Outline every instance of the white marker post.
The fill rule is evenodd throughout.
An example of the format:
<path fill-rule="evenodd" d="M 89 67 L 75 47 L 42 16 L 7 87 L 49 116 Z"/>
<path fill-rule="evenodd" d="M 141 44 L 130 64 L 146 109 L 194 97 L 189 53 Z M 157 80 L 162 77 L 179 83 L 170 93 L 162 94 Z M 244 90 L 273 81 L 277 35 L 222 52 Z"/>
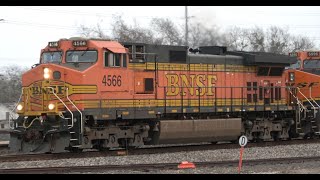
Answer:
<path fill-rule="evenodd" d="M 247 143 L 248 141 L 247 137 L 243 135 L 243 137 L 242 135 L 239 139 L 239 145 L 241 146 L 240 151 L 240 156 L 238 170 L 239 175 L 241 170 L 242 164 L 242 157 L 244 149 L 244 147 Z"/>

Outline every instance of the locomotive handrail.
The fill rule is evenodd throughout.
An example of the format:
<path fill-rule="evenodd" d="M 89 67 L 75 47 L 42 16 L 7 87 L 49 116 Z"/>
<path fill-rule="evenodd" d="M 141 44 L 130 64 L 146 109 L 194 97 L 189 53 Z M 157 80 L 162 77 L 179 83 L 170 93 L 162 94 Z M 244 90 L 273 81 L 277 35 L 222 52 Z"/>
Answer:
<path fill-rule="evenodd" d="M 288 87 L 290 94 L 296 99 L 299 106 L 299 109 L 298 113 L 299 111 L 299 116 L 297 122 L 297 123 L 300 123 L 300 114 L 304 109 L 304 118 L 306 118 L 307 114 L 306 115 L 307 108 L 303 106 L 303 105 L 299 100 L 292 92 L 290 88 L 291 87 Z M 302 109 L 303 110 L 300 109 L 301 107 Z M 299 122 L 298 121 L 299 119 Z"/>
<path fill-rule="evenodd" d="M 54 91 L 53 87 L 45 87 L 48 88 L 52 89 L 52 92 L 57 98 L 67 109 L 70 113 L 71 115 L 71 123 L 72 123 L 70 127 L 67 129 L 71 129 L 73 126 L 74 125 L 73 120 L 73 113 L 72 112 L 67 106 L 57 95 Z"/>
<path fill-rule="evenodd" d="M 214 88 L 212 87 L 217 88 L 231 88 L 231 86 L 202 86 L 199 88 Z M 249 88 L 247 87 L 254 88 L 259 88 L 259 86 L 232 86 L 232 88 Z M 200 86 L 176 86 L 174 87 L 181 88 L 197 88 Z M 289 88 L 293 87 L 294 88 L 293 86 L 278 86 L 276 87 L 283 88 Z M 169 88 L 172 86 L 165 86 L 161 85 L 163 86 L 157 86 L 160 88 L 165 88 L 163 87 Z"/>
<path fill-rule="evenodd" d="M 309 93 L 310 98 L 318 107 L 319 110 L 320 108 L 320 107 L 318 103 L 312 98 L 312 92 L 311 94 L 312 90 L 311 92 L 312 86 L 309 87 L 309 91 L 310 95 Z M 314 117 L 316 117 L 317 112 L 314 110 Z"/>
<path fill-rule="evenodd" d="M 127 53 L 133 55 L 130 62 L 135 63 L 144 63 L 149 62 L 146 60 L 149 58 L 144 55 L 152 55 L 156 57 L 158 54 L 156 53 L 142 53 L 132 52 L 130 53 L 131 52 Z M 141 57 L 137 57 L 137 55 L 143 56 Z M 138 61 L 141 60 L 142 60 L 142 62 Z M 155 62 L 156 64 L 156 61 Z"/>
<path fill-rule="evenodd" d="M 73 102 L 69 99 L 68 88 L 66 88 L 67 98 L 71 104 L 75 107 L 80 114 L 80 127 L 81 129 L 80 130 L 82 135 L 83 131 L 83 123 L 82 125 L 83 121 L 82 114 L 81 112 Z M 72 120 L 73 122 L 73 119 Z"/>
<path fill-rule="evenodd" d="M 312 87 L 312 86 L 309 87 L 310 91 L 309 90 L 310 94 L 309 97 L 310 95 L 310 99 L 312 99 L 312 100 L 318 107 L 319 109 L 320 107 L 320 106 L 312 97 L 312 92 L 311 94 L 312 90 L 311 91 Z"/>
<path fill-rule="evenodd" d="M 311 106 L 315 109 L 315 107 L 303 93 L 301 92 L 299 87 L 297 87 L 299 93 L 308 101 Z"/>
<path fill-rule="evenodd" d="M 303 105 L 299 100 L 292 92 L 290 88 L 291 87 L 288 87 L 290 94 L 297 100 L 298 104 L 302 106 L 304 110 L 305 109 L 306 111 L 307 108 L 303 106 Z"/>
<path fill-rule="evenodd" d="M 30 103 L 28 102 L 29 98 L 29 94 L 27 90 L 26 100 L 25 101 L 26 108 L 27 108 L 27 106 L 29 111 L 29 107 Z"/>

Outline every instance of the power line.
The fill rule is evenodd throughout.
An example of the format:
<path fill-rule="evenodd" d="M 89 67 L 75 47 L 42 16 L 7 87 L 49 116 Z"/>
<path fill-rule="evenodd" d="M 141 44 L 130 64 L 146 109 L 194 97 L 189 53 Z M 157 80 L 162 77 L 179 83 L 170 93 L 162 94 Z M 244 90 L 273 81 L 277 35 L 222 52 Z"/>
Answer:
<path fill-rule="evenodd" d="M 0 18 L 0 22 L 8 24 L 18 25 L 25 26 L 32 26 L 42 28 L 50 28 L 68 30 L 79 30 L 80 26 L 79 27 L 73 26 L 67 26 L 51 24 L 38 23 L 28 22 L 13 20 L 4 20 L 3 18 L 2 22 Z M 282 25 L 291 28 L 316 28 L 314 29 L 320 28 L 320 25 L 292 25 L 286 26 L 288 25 Z M 186 19 L 186 37 L 188 37 L 188 30 L 187 23 L 188 23 L 187 19 L 191 18 L 189 17 L 187 18 Z M 236 24 L 233 26 L 249 26 L 251 25 L 245 24 Z M 109 31 L 113 29 L 111 28 L 104 28 L 101 30 L 105 31 Z M 271 24 L 263 24 L 258 26 L 267 26 L 269 27 L 273 25 Z M 317 39 L 320 38 L 320 37 L 316 37 Z M 188 41 L 186 38 L 186 42 Z M 231 26 L 230 24 L 229 26 Z"/>
<path fill-rule="evenodd" d="M 320 25 L 314 25 L 298 24 L 294 25 L 284 24 L 280 25 L 272 24 L 230 24 L 228 25 L 227 26 L 227 27 L 234 26 L 246 26 L 255 27 L 255 26 L 259 27 L 263 26 L 262 27 L 280 26 L 288 27 L 291 28 L 289 27 L 294 28 L 320 28 Z"/>
<path fill-rule="evenodd" d="M 278 15 L 285 16 L 320 16 L 320 13 L 318 12 L 297 12 L 294 14 L 286 12 L 272 12 L 260 11 L 256 11 L 255 14 L 262 14 L 273 15 L 280 16 Z"/>
<path fill-rule="evenodd" d="M 39 11 L 50 12 L 59 13 L 68 14 L 79 15 L 94 16 L 107 17 L 111 17 L 115 15 L 115 14 L 97 13 L 91 13 L 80 11 L 75 11 L 67 10 L 69 11 L 53 9 L 43 8 L 39 9 L 39 8 L 22 7 L 12 6 L 15 8 L 21 8 L 27 10 L 32 10 Z M 178 19 L 182 19 L 182 17 L 170 16 L 153 16 L 147 15 L 149 16 L 133 16 L 137 18 L 144 18 L 148 19 L 157 18 L 168 18 L 173 19 L 171 18 Z M 132 15 L 128 16 L 131 17 L 133 17 Z M 125 15 L 123 16 L 127 16 L 129 15 Z M 10 7 L 12 7 L 11 5 Z"/>
<path fill-rule="evenodd" d="M 80 26 L 76 27 L 78 26 L 66 26 L 60 25 L 48 24 L 38 23 L 28 22 L 12 20 L 7 20 L 3 21 L 3 23 L 16 25 L 27 26 L 31 26 L 43 28 L 48 28 L 61 29 L 78 30 L 79 30 Z M 113 29 L 109 28 L 103 28 L 102 30 L 106 31 L 111 30 Z"/>

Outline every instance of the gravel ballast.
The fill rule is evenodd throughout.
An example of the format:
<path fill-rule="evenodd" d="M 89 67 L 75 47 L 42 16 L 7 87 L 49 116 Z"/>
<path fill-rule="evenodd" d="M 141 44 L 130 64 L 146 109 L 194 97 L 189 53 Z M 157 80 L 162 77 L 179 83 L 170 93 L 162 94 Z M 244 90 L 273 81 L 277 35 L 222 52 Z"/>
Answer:
<path fill-rule="evenodd" d="M 130 155 L 130 151 L 128 156 L 116 156 L 106 157 L 86 158 L 63 159 L 55 160 L 32 161 L 10 162 L 4 162 L 0 163 L 0 168 L 3 169 L 11 168 L 38 167 L 72 166 L 108 165 L 142 164 L 163 163 L 181 163 L 182 161 L 197 162 L 213 161 L 234 160 L 239 160 L 239 149 L 222 149 L 201 151 L 185 152 L 169 153 L 145 155 Z M 243 159 L 261 159 L 276 158 L 291 157 L 320 156 L 320 143 L 318 144 L 285 145 L 269 147 L 257 147 L 245 148 L 244 152 Z M 189 173 L 237 173 L 234 167 L 218 167 L 213 170 L 210 168 L 200 168 L 184 170 L 172 171 L 146 172 L 147 173 L 171 173 L 169 172 L 178 173 L 182 172 Z M 255 173 L 245 169 L 245 164 L 243 169 L 244 173 Z M 120 171 L 111 171 L 117 173 L 123 173 Z M 258 164 L 255 168 L 261 166 L 266 167 Z M 139 171 L 131 171 L 133 172 L 144 173 Z M 320 161 L 316 167 L 320 167 Z M 262 168 L 267 172 L 268 172 L 266 168 Z M 274 165 L 270 167 L 275 167 Z M 271 170 L 270 173 L 274 171 Z"/>

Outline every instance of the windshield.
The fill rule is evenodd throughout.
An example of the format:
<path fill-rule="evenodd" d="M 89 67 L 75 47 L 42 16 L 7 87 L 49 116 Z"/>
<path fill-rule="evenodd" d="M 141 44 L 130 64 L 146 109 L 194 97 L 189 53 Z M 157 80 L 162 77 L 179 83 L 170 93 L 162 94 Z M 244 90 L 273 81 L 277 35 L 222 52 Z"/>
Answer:
<path fill-rule="evenodd" d="M 54 52 L 46 52 L 42 53 L 42 63 L 55 63 L 53 62 L 58 63 L 56 62 L 60 63 L 62 58 L 62 53 L 61 51 L 58 51 Z"/>
<path fill-rule="evenodd" d="M 304 63 L 304 68 L 312 68 L 313 69 L 320 68 L 320 60 L 305 60 Z"/>
<path fill-rule="evenodd" d="M 287 69 L 299 69 L 301 64 L 301 61 L 299 60 L 297 60 L 297 62 L 293 64 L 292 64 L 288 67 L 285 68 Z"/>
<path fill-rule="evenodd" d="M 97 51 L 89 51 L 84 50 L 80 51 L 67 51 L 66 58 L 66 62 L 96 62 L 97 58 Z"/>

